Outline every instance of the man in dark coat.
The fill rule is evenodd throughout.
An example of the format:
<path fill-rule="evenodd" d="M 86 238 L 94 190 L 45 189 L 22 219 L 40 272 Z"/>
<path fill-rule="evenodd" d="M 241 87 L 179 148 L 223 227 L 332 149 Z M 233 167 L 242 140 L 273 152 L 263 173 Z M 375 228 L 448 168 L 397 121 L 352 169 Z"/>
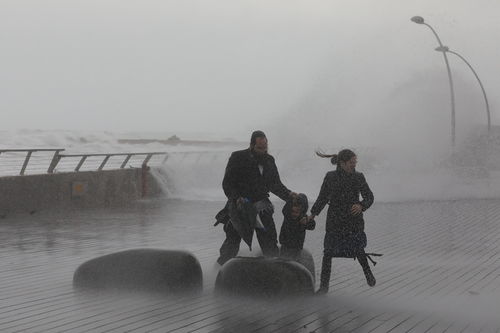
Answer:
<path fill-rule="evenodd" d="M 273 218 L 274 208 L 269 199 L 269 191 L 285 201 L 297 195 L 292 192 L 282 183 L 273 157 L 267 152 L 268 144 L 265 134 L 261 131 L 254 131 L 251 136 L 250 145 L 248 149 L 232 152 L 226 167 L 224 178 L 222 184 L 224 192 L 230 202 L 235 202 L 237 206 L 247 202 L 253 203 L 258 213 L 258 217 L 264 228 L 256 228 L 256 235 L 264 256 L 278 256 L 279 252 L 277 245 L 277 233 Z M 226 238 L 220 249 L 220 256 L 217 261 L 221 265 L 237 255 L 241 240 L 240 236 L 229 222 L 224 225 L 224 230 L 226 234 Z"/>

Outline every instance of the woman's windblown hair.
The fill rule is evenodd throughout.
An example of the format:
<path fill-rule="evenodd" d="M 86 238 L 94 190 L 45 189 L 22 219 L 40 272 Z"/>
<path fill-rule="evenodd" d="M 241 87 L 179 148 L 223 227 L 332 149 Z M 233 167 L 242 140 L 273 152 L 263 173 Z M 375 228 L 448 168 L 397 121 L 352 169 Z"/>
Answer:
<path fill-rule="evenodd" d="M 316 155 L 322 158 L 330 158 L 331 163 L 334 165 L 336 165 L 338 161 L 338 155 L 336 154 L 325 154 L 319 151 L 315 151 Z"/>
<path fill-rule="evenodd" d="M 343 149 L 337 154 L 325 154 L 320 151 L 315 151 L 316 155 L 322 158 L 330 158 L 330 160 L 333 165 L 338 165 L 339 161 L 346 162 L 348 161 L 356 155 L 352 150 L 347 149 Z"/>

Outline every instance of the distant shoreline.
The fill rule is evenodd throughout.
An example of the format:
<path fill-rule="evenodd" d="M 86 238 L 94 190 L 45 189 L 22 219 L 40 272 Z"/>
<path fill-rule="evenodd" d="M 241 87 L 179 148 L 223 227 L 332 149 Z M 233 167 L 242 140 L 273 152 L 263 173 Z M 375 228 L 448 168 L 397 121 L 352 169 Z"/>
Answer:
<path fill-rule="evenodd" d="M 217 141 L 195 140 L 185 140 L 177 139 L 179 140 L 165 139 L 118 139 L 118 143 L 123 144 L 140 144 L 159 143 L 167 145 L 193 145 L 216 146 L 228 146 L 239 145 L 243 143 L 236 141 Z"/>

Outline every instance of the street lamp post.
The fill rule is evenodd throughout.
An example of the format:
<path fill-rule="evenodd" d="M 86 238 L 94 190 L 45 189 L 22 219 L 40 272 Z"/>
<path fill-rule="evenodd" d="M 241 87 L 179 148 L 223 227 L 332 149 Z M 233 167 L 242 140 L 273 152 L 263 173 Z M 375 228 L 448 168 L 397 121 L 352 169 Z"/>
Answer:
<path fill-rule="evenodd" d="M 447 46 L 441 46 L 435 49 L 435 50 L 439 52 L 445 52 L 450 53 L 455 55 L 465 62 L 465 64 L 469 67 L 476 78 L 481 88 L 485 103 L 486 107 L 487 119 L 487 125 L 488 133 L 490 133 L 491 127 L 491 119 L 489 105 L 486 93 L 483 85 L 478 75 L 470 63 L 461 55 L 455 51 L 450 50 Z"/>
<path fill-rule="evenodd" d="M 451 106 L 451 136 L 452 146 L 455 147 L 455 98 L 454 93 L 453 82 L 450 68 L 446 51 L 442 51 L 446 66 L 447 70 L 450 90 Z M 419 24 L 425 25 L 432 31 L 436 38 L 440 46 L 440 47 L 444 47 L 439 37 L 433 27 L 424 21 L 424 19 L 420 16 L 415 16 L 411 18 L 412 22 Z"/>

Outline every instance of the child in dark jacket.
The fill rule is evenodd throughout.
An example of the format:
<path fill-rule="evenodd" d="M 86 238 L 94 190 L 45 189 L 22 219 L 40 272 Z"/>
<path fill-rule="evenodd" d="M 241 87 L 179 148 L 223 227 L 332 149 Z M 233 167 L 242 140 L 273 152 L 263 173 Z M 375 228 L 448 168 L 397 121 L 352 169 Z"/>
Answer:
<path fill-rule="evenodd" d="M 308 200 L 305 194 L 299 193 L 296 198 L 287 201 L 282 211 L 284 218 L 281 228 L 279 237 L 279 241 L 281 245 L 280 256 L 292 259 L 297 258 L 303 248 L 306 230 L 314 230 L 316 224 L 314 220 L 303 219 L 303 217 L 307 216 L 308 204 Z M 301 223 L 302 220 L 307 223 Z"/>

